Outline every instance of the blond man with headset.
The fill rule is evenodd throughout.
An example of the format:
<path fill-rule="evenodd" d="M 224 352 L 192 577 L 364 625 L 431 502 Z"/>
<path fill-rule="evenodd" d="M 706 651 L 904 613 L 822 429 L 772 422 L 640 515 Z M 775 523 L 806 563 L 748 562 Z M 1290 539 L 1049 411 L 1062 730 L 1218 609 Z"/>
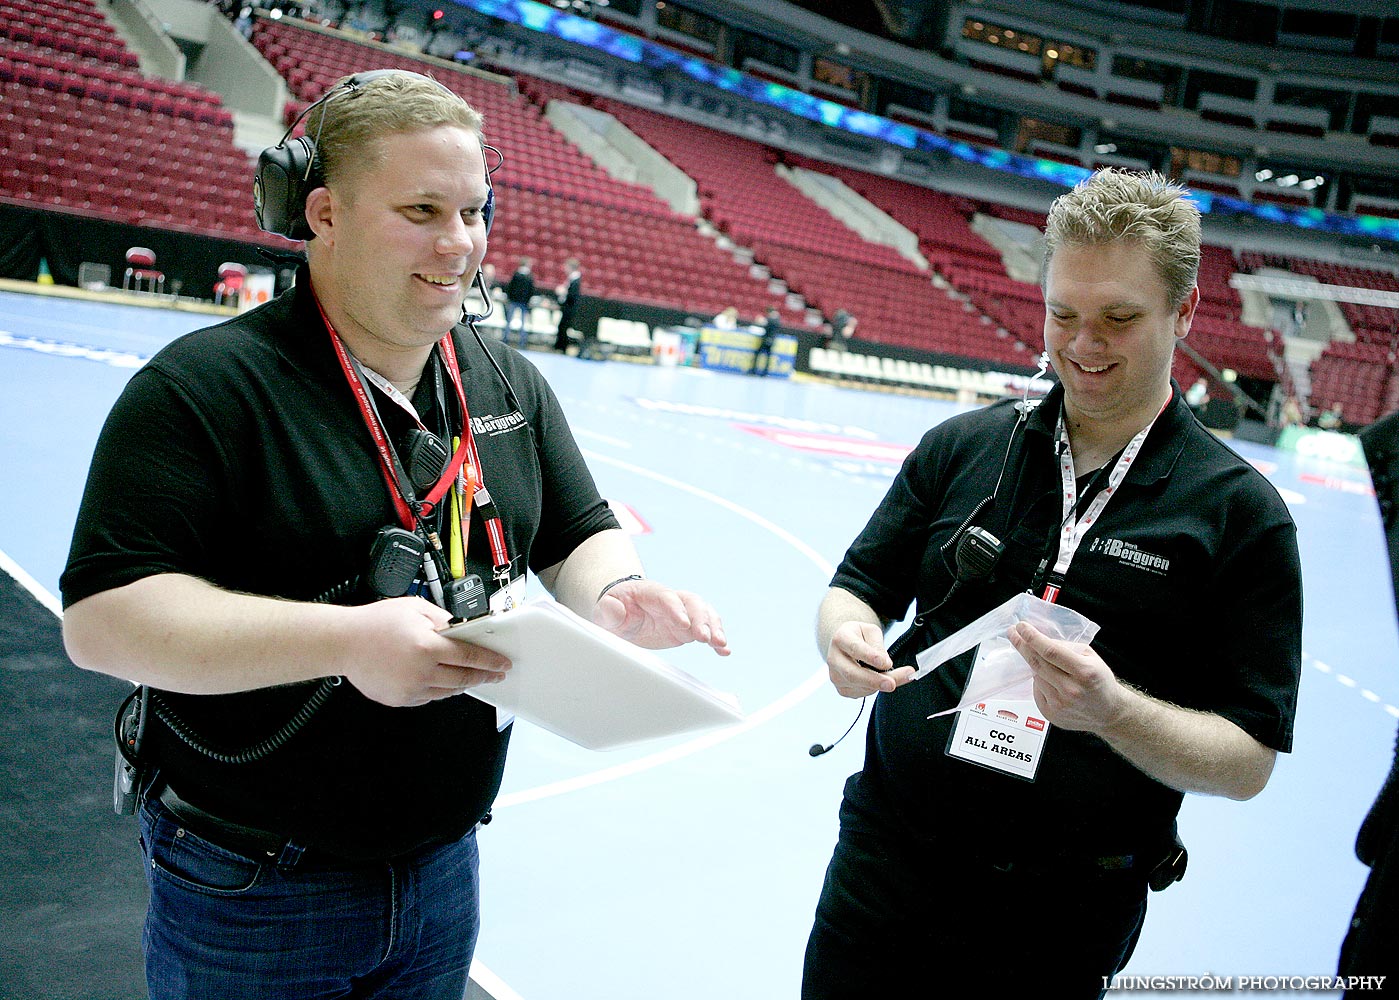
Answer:
<path fill-rule="evenodd" d="M 727 654 L 722 622 L 703 598 L 645 579 L 638 556 L 598 492 L 550 386 L 519 353 L 463 324 L 465 299 L 484 255 L 494 204 L 479 114 L 445 87 L 417 74 L 381 70 L 345 79 L 307 113 L 305 134 L 264 152 L 255 186 L 259 224 L 307 246 L 294 289 L 264 307 L 172 343 L 131 379 L 100 437 L 63 581 L 66 644 L 76 664 L 141 683 L 126 759 L 151 893 L 144 940 L 151 998 L 381 997 L 460 1000 L 478 930 L 477 835 L 500 785 L 510 733 L 490 706 L 466 694 L 512 669 L 504 656 L 439 635 L 445 624 L 520 602 L 528 570 L 565 606 L 641 646 L 659 648 L 697 640 Z"/>

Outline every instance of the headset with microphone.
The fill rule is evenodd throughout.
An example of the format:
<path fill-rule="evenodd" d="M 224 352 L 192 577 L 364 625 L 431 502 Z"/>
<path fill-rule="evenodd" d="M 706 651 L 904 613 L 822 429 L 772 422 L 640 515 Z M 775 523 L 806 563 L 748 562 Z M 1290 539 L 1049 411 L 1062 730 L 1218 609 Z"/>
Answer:
<path fill-rule="evenodd" d="M 353 74 L 303 110 L 291 124 L 280 141 L 260 154 L 253 185 L 254 210 L 258 226 L 264 231 L 295 241 L 309 240 L 315 236 L 305 218 L 306 199 L 311 192 L 326 183 L 317 149 L 317 140 L 306 134 L 294 137 L 292 133 L 315 109 L 334 99 L 351 97 L 372 81 L 389 75 L 402 75 L 428 81 L 454 97 L 458 96 L 443 84 L 425 75 L 406 70 L 382 69 Z M 486 167 L 487 198 L 481 212 L 488 237 L 494 217 L 495 197 L 490 175 L 503 163 L 503 155 L 498 149 L 482 142 L 483 156 L 488 151 L 496 155 L 495 165 Z M 468 313 L 463 304 L 463 321 L 473 325 L 492 314 L 493 302 L 478 267 L 474 280 L 487 309 L 479 315 Z M 324 125 L 324 112 L 318 124 Z"/>
<path fill-rule="evenodd" d="M 428 81 L 454 98 L 460 97 L 439 81 L 409 70 L 381 69 L 357 73 L 348 77 L 302 111 L 287 129 L 280 141 L 260 154 L 253 185 L 254 209 L 257 223 L 262 230 L 296 242 L 310 239 L 315 236 L 305 218 L 306 196 L 326 182 L 315 139 L 305 134 L 293 138 L 293 132 L 314 110 L 332 100 L 350 98 L 373 80 L 396 74 Z M 495 195 L 491 175 L 503 164 L 504 156 L 500 150 L 482 141 L 483 161 L 488 153 L 495 155 L 494 165 L 486 161 L 485 178 L 488 194 L 481 211 L 486 237 L 490 233 L 495 213 Z M 479 342 L 482 338 L 476 325 L 493 313 L 494 303 L 479 267 L 473 280 L 486 308 L 481 314 L 471 313 L 463 301 L 462 318 Z M 482 342 L 482 349 L 504 384 L 513 405 L 519 408 L 519 402 L 505 373 Z M 323 113 L 318 123 L 317 134 L 324 123 Z"/>
<path fill-rule="evenodd" d="M 975 523 L 985 509 L 994 505 L 1003 481 L 1015 442 L 1030 415 L 1040 403 L 1040 399 L 1030 400 L 1028 382 L 1022 399 L 1016 402 L 1017 418 L 1008 439 L 1002 461 L 992 493 L 979 502 L 939 550 L 944 556 L 951 550 L 955 569 L 954 579 L 948 590 L 937 604 L 916 615 L 908 629 L 887 650 L 894 662 L 922 631 L 929 618 L 952 598 L 964 584 L 985 580 L 991 576 L 1004 550 L 1004 543 L 988 530 Z M 841 736 L 830 745 L 814 744 L 808 750 L 809 756 L 818 757 L 832 750 L 851 732 L 862 716 L 866 698 L 862 697 L 855 719 Z M 1043 376 L 1049 365 L 1048 353 L 1042 353 L 1037 363 L 1038 368 L 1035 378 Z"/>
<path fill-rule="evenodd" d="M 305 219 L 306 196 L 325 182 L 314 140 L 307 136 L 291 137 L 297 126 L 316 108 L 333 99 L 353 95 L 371 81 L 394 73 L 427 80 L 457 98 L 447 87 L 429 77 L 409 71 L 388 69 L 354 74 L 302 111 L 277 144 L 262 151 L 253 184 L 255 219 L 262 230 L 298 242 L 315 236 Z M 342 679 L 326 677 L 293 718 L 267 740 L 240 750 L 228 751 L 210 746 L 147 685 L 138 686 L 118 709 L 116 725 L 118 751 L 113 802 L 117 814 L 134 812 L 147 765 L 138 758 L 145 727 L 151 713 L 159 717 L 181 741 L 200 754 L 233 765 L 261 760 L 289 740 L 324 704 Z M 370 586 L 380 596 L 396 596 L 407 587 L 419 564 L 424 550 L 401 545 L 400 537 L 381 534 L 370 557 Z M 441 476 L 450 456 L 443 440 L 425 429 L 408 437 L 406 476 L 417 489 Z M 510 403 L 519 413 L 524 411 L 504 370 L 486 347 L 476 324 L 491 313 L 492 301 L 479 269 L 474 279 L 488 308 L 482 315 L 470 314 L 464 302 L 462 321 L 467 324 L 502 383 Z M 486 168 L 487 199 L 480 212 L 488 235 L 494 216 L 494 192 L 490 174 L 503 163 L 503 153 L 482 141 L 482 149 L 496 154 L 496 164 Z M 318 602 L 336 602 L 362 584 L 358 575 L 314 599 Z M 537 458 L 539 450 L 531 423 L 524 421 Z M 379 586 L 372 581 L 390 576 L 394 582 Z"/>
<path fill-rule="evenodd" d="M 942 548 L 954 547 L 956 573 L 952 585 L 938 604 L 916 616 L 908 630 L 888 648 L 891 658 L 896 658 L 922 629 L 929 616 L 945 604 L 963 584 L 985 579 L 991 575 L 1005 546 L 993 533 L 971 522 L 987 504 L 984 500 Z M 862 697 L 857 715 L 845 732 L 830 745 L 814 744 L 808 750 L 809 756 L 818 757 L 835 748 L 853 729 L 861 717 L 866 699 Z"/>
<path fill-rule="evenodd" d="M 326 183 L 317 146 L 325 117 L 324 111 L 319 119 L 316 139 L 307 134 L 293 137 L 296 128 L 316 109 L 333 100 L 351 98 L 374 80 L 396 75 L 427 81 L 455 99 L 460 97 L 439 81 L 420 73 L 396 69 L 381 69 L 352 74 L 300 112 L 276 145 L 265 149 L 260 154 L 253 185 L 254 209 L 257 223 L 262 230 L 295 241 L 309 240 L 315 236 L 305 218 L 306 199 L 312 191 Z M 491 175 L 504 161 L 500 150 L 482 141 L 483 161 L 487 152 L 495 154 L 495 165 L 486 160 L 485 178 L 488 194 L 481 211 L 486 237 L 490 232 L 494 218 L 495 196 Z M 479 339 L 476 325 L 493 313 L 494 303 L 479 267 L 473 280 L 485 306 L 484 313 L 470 313 L 464 300 L 462 307 L 462 319 Z M 488 350 L 486 355 L 505 383 L 516 406 L 513 389 Z"/>

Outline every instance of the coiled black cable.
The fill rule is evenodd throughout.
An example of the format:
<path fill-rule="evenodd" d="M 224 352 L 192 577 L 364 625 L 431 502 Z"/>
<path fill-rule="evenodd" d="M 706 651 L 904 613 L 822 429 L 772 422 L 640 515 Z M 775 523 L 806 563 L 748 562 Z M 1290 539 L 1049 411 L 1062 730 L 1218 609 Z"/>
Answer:
<path fill-rule="evenodd" d="M 323 678 L 317 688 L 292 718 L 272 735 L 252 746 L 236 751 L 217 748 L 203 742 L 188 724 L 182 720 L 157 692 L 150 692 L 150 704 L 155 714 L 178 739 L 197 752 L 218 762 L 228 764 L 247 764 L 263 759 L 281 747 L 306 724 L 342 682 L 342 678 L 335 676 Z"/>
<path fill-rule="evenodd" d="M 312 603 L 340 603 L 345 599 L 350 597 L 356 593 L 361 584 L 361 577 L 356 575 L 327 591 L 321 595 L 313 599 Z"/>
<path fill-rule="evenodd" d="M 270 736 L 254 745 L 238 750 L 215 747 L 204 742 L 197 734 L 154 689 L 149 689 L 147 695 L 152 711 L 181 742 L 201 755 L 224 764 L 247 764 L 263 759 L 287 743 L 325 703 L 344 678 L 334 676 L 322 679 L 316 689 L 291 719 Z M 354 594 L 361 585 L 361 577 L 356 575 L 313 599 L 313 603 L 336 603 Z M 138 687 L 122 704 L 117 716 L 117 746 L 129 763 L 135 767 L 136 763 L 121 736 L 121 720 L 131 699 L 141 692 Z M 144 726 L 146 720 L 142 717 L 140 724 Z"/>

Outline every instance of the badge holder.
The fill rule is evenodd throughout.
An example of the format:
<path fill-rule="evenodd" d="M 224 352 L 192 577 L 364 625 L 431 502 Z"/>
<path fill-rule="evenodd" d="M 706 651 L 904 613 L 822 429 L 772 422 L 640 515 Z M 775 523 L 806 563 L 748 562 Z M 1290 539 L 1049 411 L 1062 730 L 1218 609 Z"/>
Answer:
<path fill-rule="evenodd" d="M 1033 699 L 1033 673 L 1007 637 L 1010 629 L 1019 622 L 1027 622 L 1054 639 L 1088 643 L 1097 635 L 1098 625 L 1072 609 L 1045 601 L 1029 593 L 1020 593 L 918 655 L 915 681 L 954 657 L 977 647 L 977 655 L 958 705 L 929 717 L 960 713 L 945 752 L 954 757 L 1029 781 L 1035 778 L 1050 727 Z"/>
<path fill-rule="evenodd" d="M 526 574 L 522 573 L 506 582 L 502 581 L 489 597 L 489 611 L 491 615 L 500 615 L 508 613 L 524 604 L 526 589 Z M 496 711 L 496 723 L 498 731 L 504 731 L 515 720 L 515 712 L 497 706 Z M 504 574 L 509 575 L 509 566 L 504 568 Z"/>
<path fill-rule="evenodd" d="M 956 723 L 946 748 L 947 755 L 1031 781 L 1035 779 L 1050 726 L 1036 705 L 1033 694 L 1033 676 L 1023 658 L 1005 635 L 996 635 L 982 640 L 959 705 Z"/>

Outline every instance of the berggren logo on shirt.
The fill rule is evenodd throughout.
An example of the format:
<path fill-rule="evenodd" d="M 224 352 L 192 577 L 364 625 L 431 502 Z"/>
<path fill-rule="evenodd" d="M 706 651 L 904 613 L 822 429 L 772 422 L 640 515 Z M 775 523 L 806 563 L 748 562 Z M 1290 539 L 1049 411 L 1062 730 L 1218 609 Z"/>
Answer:
<path fill-rule="evenodd" d="M 516 410 L 507 414 L 501 415 L 473 416 L 471 420 L 473 433 L 477 435 L 486 435 L 493 436 L 513 430 L 522 425 L 526 420 L 520 411 Z"/>
<path fill-rule="evenodd" d="M 1140 548 L 1133 543 L 1112 537 L 1095 538 L 1090 541 L 1089 550 L 1090 554 L 1099 554 L 1115 559 L 1122 564 L 1164 576 L 1169 572 L 1170 560 L 1164 557 Z"/>

